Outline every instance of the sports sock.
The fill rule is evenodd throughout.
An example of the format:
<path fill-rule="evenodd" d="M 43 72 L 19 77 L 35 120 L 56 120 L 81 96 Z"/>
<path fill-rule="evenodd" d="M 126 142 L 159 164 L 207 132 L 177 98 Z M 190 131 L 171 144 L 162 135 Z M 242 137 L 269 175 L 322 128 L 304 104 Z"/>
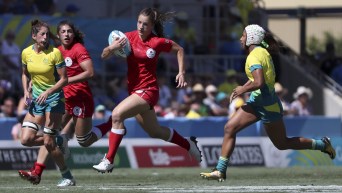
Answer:
<path fill-rule="evenodd" d="M 73 179 L 73 177 L 69 169 L 70 168 L 67 168 L 63 170 L 60 170 L 60 172 L 63 178 L 69 179 Z"/>
<path fill-rule="evenodd" d="M 222 173 L 224 173 L 225 175 L 228 166 L 229 160 L 229 158 L 225 158 L 220 156 L 219 159 L 218 163 L 217 164 L 216 169 Z"/>
<path fill-rule="evenodd" d="M 312 139 L 312 148 L 316 150 L 324 150 L 325 148 L 325 142 L 324 144 L 323 140 L 319 139 L 318 140 Z"/>
<path fill-rule="evenodd" d="M 125 129 L 116 129 L 112 128 L 109 137 L 109 147 L 108 151 L 106 155 L 106 158 L 111 162 L 109 163 L 113 163 L 114 158 L 116 153 L 118 149 L 122 139 L 125 134 Z"/>
<path fill-rule="evenodd" d="M 182 136 L 175 130 L 171 128 L 169 128 L 170 130 L 170 136 L 168 141 L 172 143 L 176 144 L 181 147 L 187 150 L 191 149 L 190 148 L 190 145 L 187 139 L 186 139 Z"/>
<path fill-rule="evenodd" d="M 34 172 L 39 176 L 41 176 L 43 172 L 43 170 L 47 167 L 45 165 L 41 163 L 35 162 L 34 165 Z"/>
<path fill-rule="evenodd" d="M 110 116 L 107 122 L 103 123 L 92 128 L 92 132 L 96 134 L 97 138 L 100 139 L 105 135 L 106 135 L 107 132 L 111 130 L 112 126 L 112 117 Z"/>
<path fill-rule="evenodd" d="M 55 139 L 57 145 L 60 146 L 63 144 L 63 140 L 64 140 L 62 136 L 61 135 L 57 135 Z"/>

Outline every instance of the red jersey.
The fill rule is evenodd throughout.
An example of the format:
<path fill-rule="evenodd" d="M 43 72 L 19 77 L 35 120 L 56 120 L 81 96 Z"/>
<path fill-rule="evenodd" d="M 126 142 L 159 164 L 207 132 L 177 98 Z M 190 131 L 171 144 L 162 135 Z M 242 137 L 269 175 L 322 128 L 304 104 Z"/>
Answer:
<path fill-rule="evenodd" d="M 57 47 L 61 52 L 64 58 L 66 64 L 67 70 L 67 75 L 68 77 L 72 77 L 77 75 L 83 72 L 83 70 L 80 65 L 81 62 L 91 59 L 90 55 L 86 49 L 83 45 L 79 43 L 74 43 L 70 49 L 65 49 L 61 46 Z M 63 87 L 64 94 L 66 99 L 73 100 L 81 100 L 81 98 L 86 97 L 92 97 L 92 94 L 89 86 L 87 81 L 82 81 L 84 82 L 80 82 L 72 84 L 68 84 L 67 86 Z"/>
<path fill-rule="evenodd" d="M 158 37 L 153 33 L 143 42 L 139 37 L 138 30 L 129 32 L 125 33 L 128 39 L 131 46 L 132 52 L 127 58 L 128 70 L 127 75 L 128 89 L 129 93 L 138 90 L 159 90 L 156 75 L 158 58 L 161 52 L 170 52 L 172 47 L 172 41 L 168 39 Z"/>

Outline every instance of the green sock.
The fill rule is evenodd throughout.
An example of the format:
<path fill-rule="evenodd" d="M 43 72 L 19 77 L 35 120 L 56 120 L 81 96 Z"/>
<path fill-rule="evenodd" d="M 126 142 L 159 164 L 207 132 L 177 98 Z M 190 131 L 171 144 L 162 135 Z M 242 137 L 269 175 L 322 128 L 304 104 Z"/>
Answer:
<path fill-rule="evenodd" d="M 63 144 L 63 140 L 65 140 L 59 135 L 57 135 L 55 139 L 56 139 L 56 143 L 59 147 L 60 146 Z"/>
<path fill-rule="evenodd" d="M 73 179 L 73 177 L 69 169 L 67 168 L 65 169 L 62 171 L 63 170 L 60 171 L 63 178 L 69 179 Z"/>
<path fill-rule="evenodd" d="M 324 150 L 325 148 L 325 143 L 320 139 L 317 140 L 313 139 L 312 142 L 312 149 L 317 150 Z"/>
<path fill-rule="evenodd" d="M 228 166 L 229 160 L 229 158 L 225 158 L 220 156 L 219 160 L 217 164 L 216 169 L 222 173 L 224 173 L 225 175 Z"/>

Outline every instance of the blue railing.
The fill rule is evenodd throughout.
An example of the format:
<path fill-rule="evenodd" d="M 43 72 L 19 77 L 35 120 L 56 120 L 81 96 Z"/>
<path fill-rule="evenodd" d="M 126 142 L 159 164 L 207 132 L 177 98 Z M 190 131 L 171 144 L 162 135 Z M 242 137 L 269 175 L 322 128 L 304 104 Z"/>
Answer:
<path fill-rule="evenodd" d="M 320 137 L 325 136 L 338 137 L 342 137 L 342 129 L 341 118 L 336 117 L 310 116 L 308 117 L 285 117 L 284 121 L 287 128 L 287 135 L 290 136 Z M 210 137 L 219 137 L 223 136 L 223 130 L 224 126 L 227 121 L 227 117 L 208 117 L 197 119 L 190 119 L 179 117 L 181 118 L 171 119 L 158 118 L 160 124 L 177 130 L 181 134 L 185 136 Z M 125 121 L 125 125 L 127 128 L 127 133 L 125 137 L 132 138 L 144 138 L 148 136 L 133 117 Z M 0 119 L 1 131 L 0 140 L 8 139 L 12 139 L 11 134 L 11 127 L 18 121 L 14 118 L 10 118 L 6 119 Z M 249 126 L 237 135 L 246 137 L 251 136 L 266 136 L 265 132 L 261 123 L 258 122 Z M 95 125 L 105 121 L 103 120 L 94 120 L 93 123 Z"/>

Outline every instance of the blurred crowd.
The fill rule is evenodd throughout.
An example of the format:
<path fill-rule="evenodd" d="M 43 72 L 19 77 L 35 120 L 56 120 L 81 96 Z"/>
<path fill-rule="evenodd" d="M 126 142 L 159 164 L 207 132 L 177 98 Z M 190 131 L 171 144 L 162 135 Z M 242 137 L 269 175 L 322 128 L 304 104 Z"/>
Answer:
<path fill-rule="evenodd" d="M 10 14 L 31 15 L 40 15 L 61 16 L 75 16 L 80 9 L 78 6 L 72 3 L 66 5 L 65 9 L 62 12 L 57 10 L 57 4 L 58 0 L 1 0 L 0 3 L 0 14 Z"/>
<path fill-rule="evenodd" d="M 235 87 L 244 83 L 246 79 L 243 72 L 244 61 L 238 58 L 234 61 L 238 67 L 234 69 L 225 69 L 222 73 L 222 77 L 204 76 L 199 76 L 193 71 L 187 74 L 189 83 L 188 87 L 183 89 L 175 89 L 174 77 L 164 76 L 166 63 L 161 60 L 158 66 L 160 93 L 159 103 L 154 107 L 158 116 L 170 119 L 177 117 L 185 117 L 191 119 L 209 116 L 224 116 L 229 117 L 233 116 L 236 110 L 248 100 L 248 94 L 235 99 L 230 104 L 229 97 Z M 8 30 L 0 42 L 0 109 L 0 117 L 14 117 L 18 118 L 18 124 L 13 127 L 13 138 L 17 139 L 20 133 L 20 124 L 26 111 L 22 97 L 21 74 L 21 48 L 15 43 L 16 35 L 13 30 Z M 244 56 L 244 52 L 241 48 L 239 40 L 244 27 L 248 22 L 248 11 L 252 9 L 252 5 L 235 1 L 241 3 L 227 9 L 226 19 L 222 29 L 219 48 L 216 54 L 238 56 Z M 111 114 L 111 109 L 128 95 L 125 76 L 112 77 L 104 85 L 98 78 L 102 75 L 98 74 L 90 83 L 94 97 L 96 107 L 93 119 L 102 119 Z M 81 9 L 72 3 L 67 5 L 62 13 L 56 11 L 56 0 L 0 0 L 0 14 L 37 14 L 72 17 L 76 15 Z M 208 54 L 210 45 L 205 45 L 192 26 L 190 17 L 187 12 L 181 11 L 176 13 L 172 39 L 184 47 L 186 54 Z M 312 114 L 310 100 L 313 96 L 312 92 L 309 87 L 300 86 L 290 98 L 288 91 L 280 83 L 276 83 L 276 92 L 282 101 L 285 116 L 307 116 Z M 322 59 L 322 69 L 342 85 L 342 68 L 341 61 L 332 54 L 331 47 L 327 46 L 327 53 Z M 120 69 L 108 69 L 112 71 L 125 73 L 125 65 L 120 65 Z M 209 4 L 202 10 L 211 17 L 211 8 Z"/>
<path fill-rule="evenodd" d="M 314 57 L 315 61 L 318 65 L 322 72 L 323 72 L 328 76 L 338 83 L 338 84 L 342 86 L 342 58 L 340 53 L 336 53 L 335 45 L 334 42 L 327 42 L 325 46 L 325 51 L 321 53 L 317 53 Z"/>

